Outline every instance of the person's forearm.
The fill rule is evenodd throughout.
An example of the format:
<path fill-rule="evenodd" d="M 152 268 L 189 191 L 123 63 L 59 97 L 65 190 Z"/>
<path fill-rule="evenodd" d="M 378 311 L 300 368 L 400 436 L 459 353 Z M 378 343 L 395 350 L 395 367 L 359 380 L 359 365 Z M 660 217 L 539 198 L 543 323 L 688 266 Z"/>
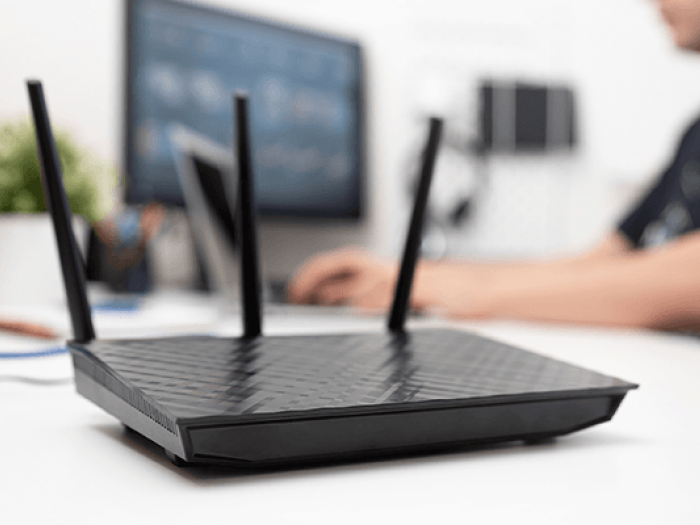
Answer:
<path fill-rule="evenodd" d="M 630 244 L 619 232 L 613 232 L 594 248 L 586 252 L 550 259 L 523 260 L 517 261 L 467 261 L 456 259 L 450 259 L 434 263 L 426 262 L 428 266 L 436 267 L 440 266 L 449 269 L 456 269 L 469 267 L 472 271 L 480 272 L 484 277 L 499 276 L 513 274 L 519 278 L 527 277 L 527 273 L 534 273 L 536 277 L 542 272 L 552 272 L 567 271 L 583 265 L 587 265 L 594 261 L 615 257 L 625 256 L 634 253 Z"/>
<path fill-rule="evenodd" d="M 484 303 L 489 316 L 496 317 L 601 325 L 628 326 L 660 326 L 676 314 L 671 310 L 674 301 L 666 283 L 659 282 L 652 276 L 647 276 L 648 272 L 637 258 L 612 263 L 606 262 L 580 266 L 573 271 L 565 271 L 561 267 L 547 268 L 531 268 L 519 275 L 515 270 L 494 279 Z"/>
<path fill-rule="evenodd" d="M 436 297 L 450 313 L 463 317 L 496 317 L 621 326 L 674 327 L 696 322 L 700 317 L 700 236 L 690 235 L 661 251 L 653 252 L 631 252 L 622 256 L 595 258 L 577 261 L 553 261 L 549 263 L 485 267 L 477 271 L 467 266 L 451 268 L 452 274 Z"/>

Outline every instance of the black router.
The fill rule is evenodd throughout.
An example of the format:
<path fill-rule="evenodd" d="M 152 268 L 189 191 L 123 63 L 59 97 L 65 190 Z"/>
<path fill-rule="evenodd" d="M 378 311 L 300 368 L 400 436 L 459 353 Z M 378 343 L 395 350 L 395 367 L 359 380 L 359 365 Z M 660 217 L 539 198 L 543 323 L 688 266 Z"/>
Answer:
<path fill-rule="evenodd" d="M 364 459 L 463 448 L 470 445 L 517 440 L 538 440 L 567 434 L 611 419 L 628 390 L 636 385 L 455 329 L 405 332 L 404 326 L 415 262 L 419 251 L 421 226 L 441 131 L 441 120 L 432 119 L 419 185 L 387 333 L 266 337 L 261 334 L 259 279 L 245 95 L 235 96 L 239 174 L 238 222 L 241 244 L 244 335 L 238 339 L 203 336 L 126 340 L 95 340 L 80 257 L 69 225 L 70 211 L 62 184 L 59 160 L 52 135 L 41 84 L 28 82 L 47 200 L 54 222 L 75 338 L 67 343 L 72 355 L 78 392 L 123 422 L 127 426 L 163 447 L 168 457 L 178 465 L 193 463 L 257 467 Z"/>

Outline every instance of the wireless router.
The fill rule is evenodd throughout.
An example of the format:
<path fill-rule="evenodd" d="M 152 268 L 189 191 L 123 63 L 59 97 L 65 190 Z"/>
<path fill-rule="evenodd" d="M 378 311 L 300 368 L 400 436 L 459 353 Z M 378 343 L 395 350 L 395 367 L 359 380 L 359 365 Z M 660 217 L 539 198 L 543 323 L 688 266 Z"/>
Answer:
<path fill-rule="evenodd" d="M 70 226 L 70 214 L 41 84 L 30 80 L 28 87 L 33 112 L 46 196 L 54 222 L 75 338 L 68 343 L 73 360 L 78 392 L 160 446 L 175 464 L 201 463 L 247 467 L 385 457 L 390 455 L 462 448 L 469 445 L 515 440 L 537 440 L 570 433 L 611 419 L 628 390 L 636 385 L 462 331 L 450 330 L 404 331 L 404 326 L 414 268 L 419 250 L 422 221 L 443 123 L 432 118 L 416 198 L 387 333 L 267 337 L 261 334 L 260 292 L 246 96 L 236 95 L 238 183 L 238 227 L 240 231 L 244 334 L 241 338 L 198 337 L 122 340 L 95 340 L 80 257 Z"/>

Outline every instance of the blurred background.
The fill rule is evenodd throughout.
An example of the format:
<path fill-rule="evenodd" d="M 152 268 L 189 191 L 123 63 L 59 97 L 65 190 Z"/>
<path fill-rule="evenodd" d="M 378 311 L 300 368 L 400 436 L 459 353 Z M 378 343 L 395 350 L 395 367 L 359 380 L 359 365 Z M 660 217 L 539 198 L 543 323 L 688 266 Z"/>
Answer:
<path fill-rule="evenodd" d="M 26 0 L 2 5 L 0 20 L 0 124 L 29 116 L 25 79 L 38 78 L 44 81 L 52 122 L 118 173 L 109 218 L 98 238 L 109 245 L 115 223 L 123 241 L 129 228 L 144 229 L 149 241 L 145 279 L 120 284 L 128 289 L 195 286 L 200 274 L 166 131 L 169 123 L 183 124 L 225 147 L 231 144 L 231 91 L 243 87 L 252 96 L 256 180 L 261 216 L 261 251 L 266 275 L 283 281 L 307 256 L 351 243 L 391 256 L 399 252 L 406 226 L 413 180 L 429 115 L 446 118 L 445 140 L 437 168 L 426 247 L 431 257 L 456 256 L 486 259 L 545 257 L 587 248 L 608 231 L 669 160 L 680 134 L 700 110 L 700 65 L 697 58 L 676 51 L 651 2 L 636 0 L 494 0 L 487 2 L 444 0 L 297 0 L 222 0 L 173 5 L 163 0 L 125 2 L 121 0 Z M 26 235 L 0 245 L 0 252 L 21 254 Z"/>

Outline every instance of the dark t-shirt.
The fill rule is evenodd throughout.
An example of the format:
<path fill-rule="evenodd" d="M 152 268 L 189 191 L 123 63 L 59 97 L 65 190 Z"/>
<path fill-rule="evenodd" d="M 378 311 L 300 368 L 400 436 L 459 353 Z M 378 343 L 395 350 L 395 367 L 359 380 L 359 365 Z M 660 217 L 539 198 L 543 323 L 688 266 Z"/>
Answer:
<path fill-rule="evenodd" d="M 653 188 L 649 191 L 635 208 L 619 225 L 618 230 L 638 248 L 652 248 L 663 244 L 688 232 L 700 228 L 700 119 L 685 132 L 675 157 Z"/>

